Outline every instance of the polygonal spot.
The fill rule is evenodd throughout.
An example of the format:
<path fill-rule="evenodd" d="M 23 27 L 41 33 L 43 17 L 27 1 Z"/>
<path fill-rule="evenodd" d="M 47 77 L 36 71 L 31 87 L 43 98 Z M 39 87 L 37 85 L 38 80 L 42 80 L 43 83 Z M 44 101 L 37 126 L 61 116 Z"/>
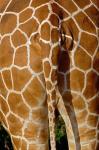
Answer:
<path fill-rule="evenodd" d="M 8 90 L 7 92 L 7 90 L 5 86 L 2 78 L 1 73 L 0 74 L 0 94 L 6 98 Z"/>
<path fill-rule="evenodd" d="M 23 24 L 22 24 L 19 26 L 22 31 L 26 33 L 29 38 L 30 36 L 33 32 L 36 32 L 38 28 L 38 24 L 36 20 L 33 18 L 29 20 Z"/>
<path fill-rule="evenodd" d="M 98 49 L 93 61 L 93 67 L 98 73 L 99 71 L 99 49 Z"/>
<path fill-rule="evenodd" d="M 93 55 L 97 47 L 98 43 L 98 41 L 96 37 L 92 35 L 86 33 L 82 33 L 81 35 L 80 44 L 89 54 Z M 86 41 L 87 41 L 87 42 L 86 43 Z"/>
<path fill-rule="evenodd" d="M 47 41 L 51 40 L 50 39 L 50 25 L 48 23 L 44 23 L 41 27 L 41 38 Z M 46 32 L 45 33 L 45 31 L 46 31 Z"/>
<path fill-rule="evenodd" d="M 83 73 L 80 71 L 76 69 L 72 71 L 71 71 L 69 75 L 68 73 L 66 77 L 67 83 L 67 89 L 70 89 L 76 91 L 82 91 L 82 90 L 84 86 L 84 78 L 85 78 Z"/>
<path fill-rule="evenodd" d="M 49 2 L 49 0 L 41 0 L 43 1 L 39 0 L 38 1 L 36 0 L 32 0 L 31 6 L 35 8 L 35 7 L 42 6 L 40 5 L 45 4 Z"/>
<path fill-rule="evenodd" d="M 98 91 L 97 86 L 98 76 L 95 72 L 91 71 L 87 74 L 86 83 L 86 87 L 83 94 L 84 94 L 84 95 L 87 99 L 92 97 L 96 95 Z"/>
<path fill-rule="evenodd" d="M 82 49 L 79 47 L 80 48 L 76 49 L 74 56 L 75 65 L 79 68 L 85 70 L 86 70 L 90 69 L 91 65 L 91 59 L 89 55 Z"/>
<path fill-rule="evenodd" d="M 93 113 L 97 115 L 98 113 L 99 115 L 99 96 L 98 96 L 94 98 L 88 103 L 88 109 L 90 113 Z"/>
<path fill-rule="evenodd" d="M 13 51 L 14 53 L 12 46 L 11 48 L 10 38 L 8 37 L 4 37 L 6 38 L 2 39 L 2 41 L 0 45 L 0 68 L 9 67 L 10 67 L 11 63 L 12 65 L 13 57 Z"/>
<path fill-rule="evenodd" d="M 8 105 L 6 101 L 5 102 L 5 98 L 4 100 L 0 95 L 0 108 L 2 112 L 6 115 L 9 111 Z"/>
<path fill-rule="evenodd" d="M 11 74 L 10 70 L 5 70 L 2 72 L 4 81 L 8 89 L 12 89 L 12 83 Z"/>
<path fill-rule="evenodd" d="M 39 40 L 39 35 L 36 35 L 31 38 L 30 53 L 30 66 L 34 72 L 41 72 L 42 70 L 42 50 Z"/>
<path fill-rule="evenodd" d="M 90 20 L 87 15 L 86 16 L 83 12 L 79 12 L 81 13 L 78 13 L 75 17 L 77 23 L 82 30 L 92 33 L 96 33 L 96 29 L 94 25 Z"/>
<path fill-rule="evenodd" d="M 20 91 L 23 89 L 26 84 L 30 79 L 31 77 L 31 73 L 26 69 L 24 69 L 20 70 L 15 67 L 12 68 L 12 73 L 14 88 L 15 90 Z"/>
<path fill-rule="evenodd" d="M 19 46 L 26 43 L 26 39 L 24 35 L 25 34 L 23 34 L 18 30 L 16 30 L 12 36 L 11 39 L 12 37 L 12 42 L 15 47 Z"/>
<path fill-rule="evenodd" d="M 13 12 L 17 12 L 18 13 L 23 10 L 27 7 L 29 6 L 30 0 L 21 0 L 21 4 L 20 5 L 20 0 L 14 0 L 13 2 L 12 0 L 7 9 L 7 13 L 8 11 Z"/>
<path fill-rule="evenodd" d="M 14 62 L 15 65 L 22 67 L 27 65 L 27 58 L 28 60 L 27 55 L 27 47 L 23 46 L 23 47 L 18 48 L 16 51 Z"/>
<path fill-rule="evenodd" d="M 28 86 L 23 93 L 23 95 L 27 103 L 32 107 L 36 107 L 43 103 L 45 100 L 45 95 L 46 97 L 45 92 L 45 91 L 42 86 L 41 84 L 36 77 L 35 77 Z"/>
<path fill-rule="evenodd" d="M 90 4 L 90 0 L 86 0 L 88 1 L 84 0 L 83 1 L 81 0 L 74 0 L 74 2 L 79 6 L 77 7 L 83 8 L 89 4 Z"/>
<path fill-rule="evenodd" d="M 27 128 L 25 128 L 24 132 L 24 136 L 27 140 L 32 141 L 36 141 L 37 140 L 37 136 L 39 131 L 38 129 L 40 128 L 40 125 L 36 124 L 32 123 L 34 122 L 30 122 L 27 124 Z"/>
<path fill-rule="evenodd" d="M 17 24 L 17 17 L 15 15 L 11 14 L 5 14 L 4 16 L 3 14 L 0 24 L 0 31 L 1 35 L 8 34 L 6 33 L 11 33 L 13 31 Z"/>
<path fill-rule="evenodd" d="M 31 17 L 32 17 L 33 11 L 32 9 L 28 8 L 26 9 L 19 14 L 19 23 L 25 22 L 27 20 Z"/>
<path fill-rule="evenodd" d="M 8 101 L 11 111 L 16 114 L 22 118 L 26 119 L 27 117 L 28 119 L 29 114 L 29 110 L 25 103 L 24 103 L 22 98 L 21 95 L 15 93 L 11 93 L 8 98 Z"/>
<path fill-rule="evenodd" d="M 45 21 L 48 16 L 49 12 L 48 6 L 46 5 L 44 6 L 43 6 L 39 8 L 35 11 L 35 14 L 34 14 L 36 18 L 37 18 L 39 22 L 42 22 L 44 19 Z"/>
<path fill-rule="evenodd" d="M 85 10 L 85 11 L 90 18 L 95 24 L 99 29 L 99 10 L 97 10 L 95 6 L 90 6 L 89 8 Z"/>
<path fill-rule="evenodd" d="M 73 4 L 75 3 L 69 0 L 65 0 L 67 1 L 61 0 L 62 1 L 58 0 L 57 1 L 60 5 L 61 6 L 64 8 L 65 8 L 65 10 L 72 14 L 73 12 L 77 11 L 77 8 L 75 4 Z"/>
<path fill-rule="evenodd" d="M 18 117 L 17 118 L 14 114 L 10 113 L 7 118 L 8 123 L 9 125 L 9 129 L 12 135 L 17 135 L 15 136 L 19 135 L 17 136 L 22 136 L 22 130 L 23 124 Z"/>

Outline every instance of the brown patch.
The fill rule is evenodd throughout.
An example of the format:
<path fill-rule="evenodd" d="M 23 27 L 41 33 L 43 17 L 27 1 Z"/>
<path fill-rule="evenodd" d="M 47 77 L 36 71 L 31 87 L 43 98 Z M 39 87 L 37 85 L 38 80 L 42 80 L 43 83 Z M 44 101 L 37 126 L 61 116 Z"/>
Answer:
<path fill-rule="evenodd" d="M 27 106 L 26 107 L 26 103 L 25 105 L 21 96 L 21 95 L 13 93 L 11 93 L 8 98 L 8 101 L 11 111 L 16 114 L 22 118 L 26 119 L 27 117 L 28 119 L 29 114 L 29 110 Z"/>
<path fill-rule="evenodd" d="M 88 108 L 89 112 L 96 114 L 99 114 L 99 96 L 98 96 L 92 100 L 88 103 Z"/>
<path fill-rule="evenodd" d="M 44 63 L 44 73 L 46 78 L 48 78 L 50 74 L 51 70 L 51 67 L 49 62 L 47 61 L 45 62 Z"/>
<path fill-rule="evenodd" d="M 87 124 L 92 127 L 96 127 L 97 126 L 98 118 L 98 117 L 93 115 L 89 115 L 87 119 Z"/>
<path fill-rule="evenodd" d="M 58 58 L 59 50 L 59 46 L 57 46 L 53 48 L 52 52 L 52 56 L 51 57 L 52 63 L 53 65 L 57 65 L 58 63 Z"/>
<path fill-rule="evenodd" d="M 86 108 L 84 99 L 80 96 L 75 94 L 73 94 L 73 96 L 72 100 L 73 106 L 75 110 L 75 111 L 84 110 L 82 109 Z"/>
<path fill-rule="evenodd" d="M 12 89 L 12 83 L 11 74 L 10 70 L 6 70 L 2 72 L 4 81 L 8 89 Z"/>
<path fill-rule="evenodd" d="M 34 72 L 41 72 L 42 70 L 42 51 L 41 46 L 39 42 L 39 35 L 36 35 L 31 38 L 30 53 L 30 66 Z"/>
<path fill-rule="evenodd" d="M 3 112 L 0 110 L 0 122 L 4 124 L 6 128 L 7 127 L 8 129 L 8 124 L 5 116 Z"/>
<path fill-rule="evenodd" d="M 13 114 L 11 112 L 7 118 L 8 123 L 9 125 L 9 129 L 11 133 L 11 134 L 17 136 L 15 135 L 22 136 L 22 130 L 23 124 L 18 117 L 17 117 Z"/>
<path fill-rule="evenodd" d="M 92 71 L 87 74 L 86 87 L 83 94 L 84 94 L 84 95 L 87 99 L 92 97 L 96 95 L 98 91 L 97 86 L 97 80 L 98 78 L 97 74 Z"/>
<path fill-rule="evenodd" d="M 67 89 L 70 89 L 76 91 L 82 91 L 82 90 L 84 86 L 84 74 L 78 70 L 76 69 L 72 71 L 71 70 L 70 75 L 68 73 L 66 77 L 67 83 Z"/>
<path fill-rule="evenodd" d="M 13 137 L 12 138 L 13 142 L 17 149 L 20 149 L 21 144 L 21 140 L 19 138 Z"/>
<path fill-rule="evenodd" d="M 86 70 L 90 69 L 91 65 L 91 59 L 85 51 L 79 47 L 76 51 L 74 56 L 75 64 L 78 68 L 85 70 Z"/>
<path fill-rule="evenodd" d="M 19 14 L 19 21 L 20 23 L 24 22 L 30 18 L 31 16 L 32 18 L 33 10 L 29 8 L 26 9 Z"/>
<path fill-rule="evenodd" d="M 51 80 L 53 83 L 57 81 L 57 70 L 55 69 L 53 69 L 51 73 Z"/>
<path fill-rule="evenodd" d="M 32 107 L 36 107 L 44 102 L 46 97 L 45 98 L 46 94 L 45 96 L 45 91 L 42 86 L 41 84 L 36 77 L 31 81 L 31 82 L 23 93 L 23 95 L 27 103 Z"/>
<path fill-rule="evenodd" d="M 15 47 L 19 46 L 26 43 L 26 39 L 24 35 L 25 34 L 23 34 L 18 30 L 16 30 L 12 36 L 12 42 Z"/>
<path fill-rule="evenodd" d="M 39 21 L 40 22 L 41 22 L 47 18 L 49 13 L 49 10 L 47 5 L 43 6 L 39 8 L 36 10 L 34 16 L 35 14 L 35 16 Z"/>
<path fill-rule="evenodd" d="M 78 114 L 76 114 L 76 116 L 78 124 L 84 124 L 82 123 L 86 122 L 87 117 L 88 113 L 86 110 L 82 110 L 84 111 L 78 112 Z"/>
<path fill-rule="evenodd" d="M 2 112 L 6 115 L 9 111 L 8 105 L 6 101 L 5 102 L 5 98 L 4 100 L 0 95 L 0 108 Z"/>
<path fill-rule="evenodd" d="M 21 0 L 21 4 L 20 5 L 20 0 L 15 0 L 11 2 L 7 9 L 7 13 L 8 11 L 13 12 L 17 12 L 17 13 L 23 10 L 27 7 L 29 6 L 30 0 Z"/>
<path fill-rule="evenodd" d="M 57 16 L 53 14 L 49 17 L 51 18 L 49 19 L 52 25 L 56 27 L 59 27 L 59 20 Z"/>
<path fill-rule="evenodd" d="M 55 29 L 52 29 L 51 34 L 51 42 L 55 43 L 59 41 L 59 31 Z"/>
<path fill-rule="evenodd" d="M 85 10 L 85 11 L 90 18 L 95 24 L 99 29 L 99 10 L 97 10 L 94 6 L 90 6 L 89 8 Z"/>
<path fill-rule="evenodd" d="M 97 47 L 98 42 L 96 37 L 92 35 L 90 35 L 86 33 L 82 33 L 80 43 L 80 45 L 84 47 L 87 52 L 92 55 L 93 55 Z M 86 43 L 86 41 L 87 41 L 87 42 Z"/>
<path fill-rule="evenodd" d="M 37 110 L 33 110 L 32 113 L 32 119 L 36 121 L 35 122 L 39 123 L 43 123 L 46 124 L 47 122 L 47 109 L 46 111 L 45 107 L 41 107 L 43 108 L 38 108 Z"/>
<path fill-rule="evenodd" d="M 83 1 L 81 0 L 74 0 L 74 2 L 79 6 L 77 7 L 83 8 L 89 4 L 90 4 L 90 0 L 86 0 L 88 1 L 84 0 Z"/>
<path fill-rule="evenodd" d="M 10 0 L 0 0 L 0 13 L 3 13 L 6 7 Z"/>
<path fill-rule="evenodd" d="M 42 128 L 40 131 L 39 138 L 38 139 L 40 143 L 44 143 L 44 145 L 47 138 L 48 140 L 48 128 Z"/>
<path fill-rule="evenodd" d="M 39 146 L 36 144 L 30 144 L 29 146 L 29 150 L 38 150 L 38 148 Z M 41 148 L 41 145 L 40 147 Z"/>
<path fill-rule="evenodd" d="M 44 42 L 40 42 L 41 48 L 42 48 L 42 52 L 41 55 L 42 53 L 42 58 L 49 57 L 50 52 L 50 48 L 51 49 L 49 44 L 45 44 Z"/>
<path fill-rule="evenodd" d="M 99 9 L 99 1 L 97 0 L 92 0 L 92 1 Z M 97 148 L 97 150 L 98 150 L 98 149 Z"/>
<path fill-rule="evenodd" d="M 1 69 L 3 67 L 8 67 L 12 64 L 13 58 L 13 50 L 11 46 L 9 37 L 5 37 L 2 41 L 0 45 L 0 65 Z M 6 43 L 6 44 L 5 45 L 5 43 Z"/>
<path fill-rule="evenodd" d="M 40 5 L 48 3 L 50 0 L 41 0 L 43 1 L 39 0 L 38 1 L 36 0 L 32 0 L 31 6 L 35 7 L 33 8 L 40 6 Z"/>
<path fill-rule="evenodd" d="M 34 32 L 36 32 L 38 28 L 38 24 L 36 20 L 33 18 L 29 20 L 28 21 L 21 25 L 20 24 L 20 29 L 27 34 L 28 37 L 30 37 L 30 35 Z"/>
<path fill-rule="evenodd" d="M 47 41 L 51 40 L 50 39 L 50 25 L 48 23 L 44 23 L 41 27 L 41 38 Z M 45 33 L 45 31 L 46 31 L 46 32 Z"/>
<path fill-rule="evenodd" d="M 16 51 L 14 62 L 15 65 L 22 67 L 27 65 L 27 58 L 28 60 L 27 55 L 27 49 L 24 45 L 23 47 L 18 48 Z"/>
<path fill-rule="evenodd" d="M 80 28 L 85 31 L 93 33 L 96 33 L 96 29 L 92 22 L 91 22 L 87 16 L 88 15 L 86 15 L 82 12 L 78 13 L 75 17 L 75 18 Z"/>
<path fill-rule="evenodd" d="M 85 126 L 84 127 L 82 126 L 79 130 L 80 136 L 80 140 L 83 142 L 89 141 L 88 142 L 91 140 L 95 139 L 96 137 L 96 129 L 92 129 L 88 128 Z M 89 147 L 88 144 L 87 146 Z M 85 148 L 85 150 L 86 150 L 86 149 Z"/>
<path fill-rule="evenodd" d="M 11 14 L 7 14 L 3 15 L 3 16 L 0 23 L 0 31 L 1 35 L 8 34 L 6 33 L 11 33 L 13 31 L 17 24 L 17 19 L 15 15 Z"/>
<path fill-rule="evenodd" d="M 32 141 L 36 141 L 37 140 L 37 136 L 39 131 L 38 129 L 40 128 L 40 125 L 34 124 L 33 122 L 29 122 L 27 125 L 27 129 L 26 127 L 24 131 L 24 136 L 27 140 Z"/>
<path fill-rule="evenodd" d="M 76 6 L 72 1 L 68 0 L 64 1 L 64 0 L 59 1 L 61 0 L 57 0 L 57 3 L 61 4 L 59 5 L 61 6 L 67 10 L 68 12 L 72 14 L 73 12 L 77 11 L 77 7 Z"/>
<path fill-rule="evenodd" d="M 26 69 L 18 70 L 17 68 L 13 67 L 12 70 L 12 74 L 14 86 L 14 89 L 18 91 L 22 90 L 27 82 L 28 82 L 31 77 L 31 76 L 30 72 Z"/>
<path fill-rule="evenodd" d="M 99 49 L 98 49 L 93 61 L 93 67 L 98 73 L 99 71 Z"/>
<path fill-rule="evenodd" d="M 54 3 L 51 4 L 53 12 L 59 16 L 61 18 L 59 19 L 66 18 L 69 16 L 67 12 L 63 10 L 60 6 Z M 53 19 L 52 22 L 54 21 Z"/>
<path fill-rule="evenodd" d="M 6 99 L 7 93 L 7 89 L 6 89 L 4 84 L 3 81 L 1 74 L 0 72 L 0 94 L 3 95 Z"/>

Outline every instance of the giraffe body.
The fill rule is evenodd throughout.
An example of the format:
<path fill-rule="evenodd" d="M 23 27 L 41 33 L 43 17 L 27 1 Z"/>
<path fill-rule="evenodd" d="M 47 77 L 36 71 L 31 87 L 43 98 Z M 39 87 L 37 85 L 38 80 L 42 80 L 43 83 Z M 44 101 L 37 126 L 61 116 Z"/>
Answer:
<path fill-rule="evenodd" d="M 11 0 L 0 2 L 0 109 L 1 107 L 0 116 L 0 121 L 10 134 L 15 150 L 48 150 L 48 117 L 49 119 L 49 125 L 51 145 L 51 150 L 56 150 L 55 137 L 55 109 L 57 107 L 66 125 L 69 147 L 70 150 L 99 150 L 99 138 L 98 134 L 99 130 L 99 113 L 98 109 L 99 99 L 99 50 L 99 5 L 97 0 L 90 0 L 86 1 L 76 0 L 56 0 L 58 1 L 50 0 L 21 0 Z"/>

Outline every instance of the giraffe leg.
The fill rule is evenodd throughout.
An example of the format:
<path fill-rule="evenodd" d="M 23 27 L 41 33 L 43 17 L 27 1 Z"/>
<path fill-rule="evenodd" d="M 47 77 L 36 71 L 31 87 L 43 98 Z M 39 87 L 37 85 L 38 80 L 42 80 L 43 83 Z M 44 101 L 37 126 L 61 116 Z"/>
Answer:
<path fill-rule="evenodd" d="M 78 145 L 76 142 L 78 140 L 79 141 L 78 134 L 77 133 L 75 127 L 77 126 L 74 126 L 75 115 L 74 117 L 73 114 L 72 108 L 68 108 L 65 106 L 64 101 L 57 87 L 57 100 L 58 98 L 57 104 L 57 108 L 64 121 L 66 129 L 68 141 L 69 150 L 80 150 L 80 148 L 81 150 L 80 145 L 78 141 Z M 69 109 L 71 115 L 68 114 L 68 109 Z M 72 117 L 73 120 L 71 120 Z"/>
<path fill-rule="evenodd" d="M 55 133 L 55 109 L 56 105 L 55 107 L 56 103 L 56 86 L 57 82 L 53 82 L 51 79 L 51 74 L 52 70 L 50 62 L 47 58 L 46 60 L 43 61 L 43 70 L 45 79 L 46 87 L 47 96 L 48 112 L 49 126 L 50 138 L 51 150 L 56 150 L 56 146 Z"/>

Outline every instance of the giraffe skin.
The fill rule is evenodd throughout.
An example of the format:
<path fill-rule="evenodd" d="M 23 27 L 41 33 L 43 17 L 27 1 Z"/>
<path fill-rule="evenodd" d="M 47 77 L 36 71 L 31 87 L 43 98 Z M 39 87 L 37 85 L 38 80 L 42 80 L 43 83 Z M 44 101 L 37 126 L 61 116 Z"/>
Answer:
<path fill-rule="evenodd" d="M 56 83 L 53 80 L 56 73 L 56 65 L 52 65 L 50 61 L 52 56 L 52 49 L 58 50 L 56 49 L 57 43 L 58 30 L 57 24 L 52 26 L 50 21 L 55 15 L 52 16 L 51 4 L 48 0 L 40 1 L 36 2 L 35 0 L 22 0 L 20 4 L 20 0 L 11 0 L 6 3 L 6 1 L 0 2 L 1 7 L 0 12 L 0 104 L 1 108 L 0 113 L 0 121 L 10 134 L 13 145 L 15 150 L 48 150 L 48 119 L 47 104 L 48 98 L 47 94 L 50 94 L 50 98 L 54 97 L 54 91 L 50 91 L 53 90 Z M 54 105 L 53 100 L 48 102 L 48 110 L 50 113 L 49 121 L 52 123 L 51 138 L 55 137 L 54 136 L 53 132 L 54 126 L 54 120 L 51 121 L 51 118 L 53 119 L 54 111 L 53 113 L 50 109 Z M 53 144 L 52 149 L 56 148 L 54 138 L 51 143 Z M 53 32 L 55 35 L 52 42 L 51 34 L 53 34 L 49 32 Z M 51 89 L 48 88 L 51 83 Z M 46 95 L 46 90 L 48 91 Z"/>
<path fill-rule="evenodd" d="M 63 18 L 61 23 L 62 29 L 66 36 L 65 41 L 61 47 L 61 52 L 58 70 L 58 82 L 61 95 L 60 94 L 60 99 L 58 104 L 58 108 L 65 122 L 68 140 L 69 148 L 71 150 L 98 150 L 99 148 L 99 91 L 99 36 L 99 2 L 94 0 L 83 1 L 79 0 L 66 1 L 62 0 L 57 0 L 53 6 L 53 8 L 61 9 L 61 14 L 63 14 L 62 18 Z M 65 108 L 64 106 L 65 103 Z"/>
<path fill-rule="evenodd" d="M 99 96 L 99 57 L 98 53 L 99 47 L 99 39 L 98 41 L 99 33 L 99 5 L 97 0 L 90 0 L 86 1 L 76 0 L 68 1 L 60 0 L 55 1 L 53 0 L 21 0 L 21 5 L 19 0 L 12 0 L 4 1 L 6 0 L 0 2 L 0 72 L 0 102 L 1 108 L 0 115 L 1 121 L 10 134 L 15 149 L 32 150 L 48 150 L 48 117 L 49 119 L 49 123 L 51 146 L 51 150 L 56 150 L 55 139 L 55 107 L 57 107 L 64 120 L 66 125 L 69 147 L 70 150 L 98 150 L 99 148 L 98 130 L 99 124 L 98 106 Z M 56 85 L 58 80 L 58 86 Z"/>

